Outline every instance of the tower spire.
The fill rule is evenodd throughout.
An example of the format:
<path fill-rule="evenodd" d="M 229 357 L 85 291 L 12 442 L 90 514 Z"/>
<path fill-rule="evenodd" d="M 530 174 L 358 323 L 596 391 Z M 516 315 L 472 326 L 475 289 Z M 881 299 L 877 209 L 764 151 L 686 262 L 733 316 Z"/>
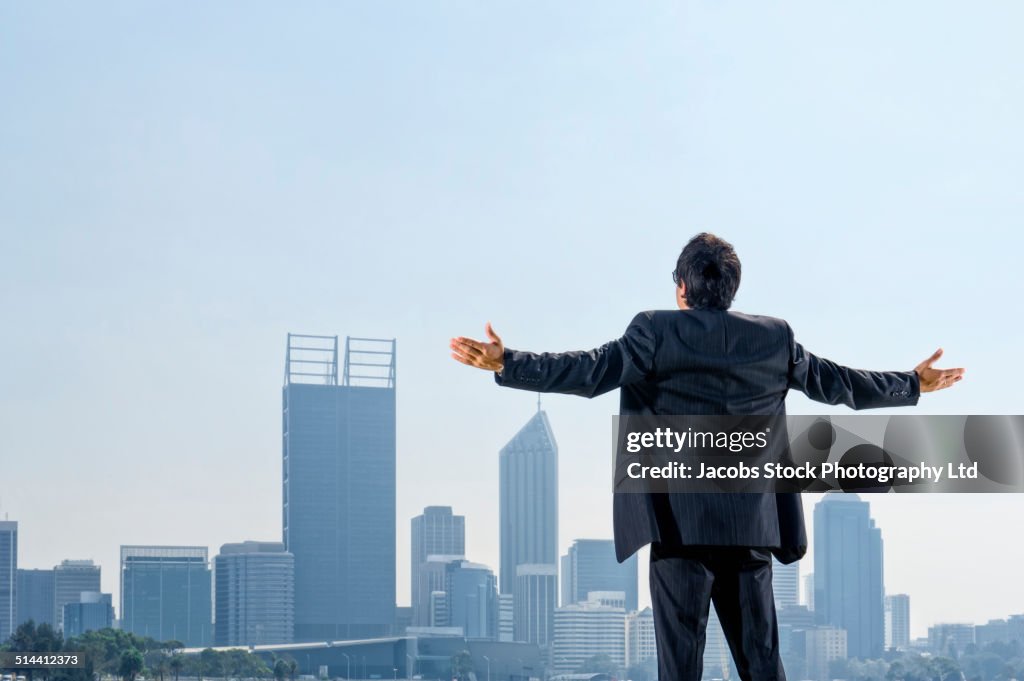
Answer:
<path fill-rule="evenodd" d="M 537 408 L 538 414 L 541 410 L 541 393 L 538 392 L 537 397 Z"/>

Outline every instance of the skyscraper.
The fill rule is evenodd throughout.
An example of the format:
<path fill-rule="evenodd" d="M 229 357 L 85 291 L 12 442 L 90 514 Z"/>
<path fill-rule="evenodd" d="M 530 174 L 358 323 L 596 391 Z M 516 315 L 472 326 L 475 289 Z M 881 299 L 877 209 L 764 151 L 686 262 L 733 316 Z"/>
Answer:
<path fill-rule="evenodd" d="M 214 560 L 215 570 L 215 644 L 225 646 L 291 643 L 294 631 L 294 557 L 284 550 L 284 543 L 248 541 L 223 545 Z"/>
<path fill-rule="evenodd" d="M 629 612 L 637 609 L 638 597 L 638 582 L 637 559 L 635 554 L 620 564 L 616 559 L 613 540 L 589 539 L 576 539 L 561 560 L 561 575 L 562 579 L 561 602 L 563 606 L 586 600 L 589 592 L 602 591 L 622 591 L 625 595 L 625 610 Z"/>
<path fill-rule="evenodd" d="M 540 409 L 500 451 L 499 492 L 500 536 L 500 593 L 512 593 L 515 589 L 518 566 L 526 564 L 534 565 L 541 564 L 554 566 L 557 562 L 558 508 L 557 447 L 546 413 Z"/>
<path fill-rule="evenodd" d="M 777 610 L 799 604 L 799 561 L 785 565 L 772 558 L 773 568 L 772 581 L 775 604 Z"/>
<path fill-rule="evenodd" d="M 16 521 L 6 521 L 0 521 L 0 642 L 6 641 L 16 628 L 17 589 L 18 533 L 18 526 Z"/>
<path fill-rule="evenodd" d="M 453 514 L 451 506 L 431 506 L 425 508 L 422 514 L 411 519 L 411 597 L 410 601 L 413 608 L 413 623 L 424 627 L 427 618 L 422 609 L 420 590 L 420 569 L 431 555 L 463 556 L 465 552 L 465 517 Z"/>
<path fill-rule="evenodd" d="M 885 646 L 887 650 L 891 649 L 906 650 L 910 643 L 910 615 L 909 596 L 904 593 L 885 596 Z"/>
<path fill-rule="evenodd" d="M 814 508 L 814 601 L 816 622 L 846 630 L 846 648 L 848 656 L 863 659 L 881 658 L 884 647 L 884 624 L 883 547 L 881 533 L 870 516 L 869 504 L 853 493 L 827 493 Z"/>
<path fill-rule="evenodd" d="M 101 592 L 101 582 L 100 567 L 91 560 L 65 560 L 53 569 L 54 597 L 54 608 L 53 621 L 58 632 L 63 629 L 64 606 L 69 603 L 79 603 L 82 592 Z"/>
<path fill-rule="evenodd" d="M 38 625 L 45 624 L 54 625 L 55 608 L 54 603 L 54 569 L 18 569 L 17 574 L 17 610 L 15 626 L 31 620 Z"/>
<path fill-rule="evenodd" d="M 212 637 L 211 576 L 206 547 L 170 546 L 121 546 L 121 628 L 137 635 L 150 637 L 160 641 L 177 640 L 189 647 L 201 647 L 209 645 Z"/>
<path fill-rule="evenodd" d="M 289 334 L 283 392 L 283 534 L 285 546 L 295 559 L 295 641 L 304 641 L 378 637 L 390 634 L 395 614 L 396 509 L 395 474 L 396 457 L 395 340 L 346 338 L 343 375 L 338 381 L 338 337 Z"/>

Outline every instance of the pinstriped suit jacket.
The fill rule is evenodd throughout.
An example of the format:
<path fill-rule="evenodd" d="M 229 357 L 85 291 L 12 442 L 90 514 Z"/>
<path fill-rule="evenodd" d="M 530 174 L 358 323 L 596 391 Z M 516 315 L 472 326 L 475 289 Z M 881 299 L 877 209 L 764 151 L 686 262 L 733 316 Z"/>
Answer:
<path fill-rule="evenodd" d="M 915 405 L 920 393 L 916 372 L 881 372 L 850 369 L 809 353 L 795 340 L 790 326 L 782 319 L 716 310 L 645 311 L 635 316 L 622 337 L 589 351 L 534 353 L 505 349 L 503 371 L 494 375 L 499 385 L 540 392 L 555 392 L 591 397 L 619 388 L 621 415 L 784 415 L 787 390 L 798 389 L 813 400 L 860 409 Z M 806 534 L 798 494 L 622 494 L 615 494 L 613 514 L 616 554 L 621 562 L 650 541 L 676 545 L 746 546 L 770 548 L 783 563 L 799 559 L 806 550 Z"/>

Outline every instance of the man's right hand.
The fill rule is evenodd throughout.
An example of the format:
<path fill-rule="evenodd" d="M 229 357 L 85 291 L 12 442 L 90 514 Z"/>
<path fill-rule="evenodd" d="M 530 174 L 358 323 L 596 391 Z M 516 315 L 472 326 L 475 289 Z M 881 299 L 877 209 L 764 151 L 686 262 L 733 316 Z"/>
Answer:
<path fill-rule="evenodd" d="M 915 367 L 915 371 L 919 378 L 921 393 L 930 392 L 947 388 L 962 379 L 965 372 L 965 368 L 941 369 L 933 368 L 933 364 L 942 356 L 944 350 L 940 348 L 928 358 Z"/>
<path fill-rule="evenodd" d="M 504 346 L 501 339 L 494 331 L 489 321 L 484 329 L 490 342 L 483 342 L 462 336 L 450 339 L 450 347 L 453 358 L 466 365 L 495 372 L 503 371 Z"/>

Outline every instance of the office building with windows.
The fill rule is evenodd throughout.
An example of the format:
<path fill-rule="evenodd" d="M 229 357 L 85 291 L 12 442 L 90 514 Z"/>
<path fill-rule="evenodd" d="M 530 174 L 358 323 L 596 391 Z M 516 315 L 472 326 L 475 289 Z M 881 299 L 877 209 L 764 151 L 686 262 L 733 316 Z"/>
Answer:
<path fill-rule="evenodd" d="M 288 335 L 282 400 L 283 538 L 286 550 L 294 556 L 295 574 L 294 639 L 299 642 L 381 637 L 391 634 L 395 623 L 396 500 L 395 491 L 396 440 L 395 341 L 349 337 L 345 341 L 343 368 L 340 378 L 338 336 Z"/>
<path fill-rule="evenodd" d="M 281 542 L 265 542 L 247 541 L 223 545 L 214 560 L 215 596 L 215 621 L 214 636 L 215 644 L 223 646 L 279 644 L 292 642 L 294 630 L 294 559 Z"/>
<path fill-rule="evenodd" d="M 120 563 L 121 579 L 121 629 L 137 635 L 163 641 L 174 640 L 182 642 L 186 647 L 205 647 L 212 643 L 212 583 L 207 548 L 192 546 L 122 546 Z"/>

